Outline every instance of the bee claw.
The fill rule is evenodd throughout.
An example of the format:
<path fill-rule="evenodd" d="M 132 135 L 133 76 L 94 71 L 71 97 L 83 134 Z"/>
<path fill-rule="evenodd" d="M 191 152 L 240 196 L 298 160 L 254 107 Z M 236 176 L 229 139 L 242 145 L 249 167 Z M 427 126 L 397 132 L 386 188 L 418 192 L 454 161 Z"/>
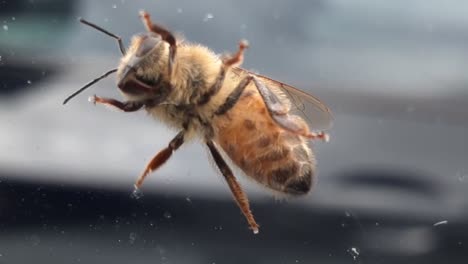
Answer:
<path fill-rule="evenodd" d="M 241 50 L 249 48 L 249 43 L 246 39 L 242 39 L 239 43 L 239 47 Z"/>
<path fill-rule="evenodd" d="M 96 105 L 96 101 L 97 99 L 96 95 L 92 95 L 94 96 L 90 96 L 88 99 L 88 101 L 94 104 L 95 105 Z"/>
<path fill-rule="evenodd" d="M 330 135 L 327 133 L 322 132 L 318 135 L 323 139 L 324 142 L 329 142 L 330 140 Z"/>
<path fill-rule="evenodd" d="M 254 234 L 258 234 L 259 232 L 259 228 L 257 227 L 253 228 L 252 229 L 252 230 Z"/>
<path fill-rule="evenodd" d="M 320 139 L 324 141 L 325 142 L 329 142 L 330 138 L 329 134 L 324 132 L 315 133 L 313 132 L 306 135 L 307 138 L 312 139 Z"/>
<path fill-rule="evenodd" d="M 140 17 L 145 19 L 149 17 L 149 14 L 144 10 L 140 10 L 139 13 Z"/>

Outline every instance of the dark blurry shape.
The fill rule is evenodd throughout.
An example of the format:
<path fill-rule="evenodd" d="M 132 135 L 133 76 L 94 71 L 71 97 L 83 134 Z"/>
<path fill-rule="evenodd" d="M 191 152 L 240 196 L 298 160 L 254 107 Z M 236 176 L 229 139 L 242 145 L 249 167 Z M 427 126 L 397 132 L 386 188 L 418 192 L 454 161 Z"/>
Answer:
<path fill-rule="evenodd" d="M 248 259 L 247 263 L 280 263 L 282 259 L 288 263 L 351 263 L 353 259 L 359 263 L 406 263 L 408 257 L 419 257 L 417 263 L 439 263 L 444 256 L 450 255 L 451 263 L 461 263 L 466 257 L 464 246 L 446 246 L 468 235 L 466 223 L 453 223 L 450 228 L 436 229 L 429 223 L 417 223 L 407 219 L 377 220 L 373 217 L 359 217 L 338 211 L 306 210 L 300 205 L 261 203 L 255 203 L 257 216 L 269 220 L 261 222 L 264 232 L 255 237 L 245 231 L 242 215 L 232 216 L 233 203 L 228 200 L 213 200 L 167 193 L 148 194 L 142 199 L 130 199 L 130 192 L 112 191 L 106 189 L 52 185 L 40 185 L 23 182 L 1 181 L 0 186 L 0 245 L 3 261 L 17 263 L 37 258 L 50 263 L 56 263 L 57 258 L 67 262 L 80 258 L 83 262 L 94 263 L 106 254 L 107 260 L 117 264 L 128 263 L 130 257 L 144 261 L 153 261 L 158 252 L 153 251 L 156 247 L 169 249 L 162 253 L 167 261 L 174 263 L 204 263 L 208 261 L 231 264 L 238 263 L 239 254 Z M 0 178 L 11 177 L 1 173 Z M 242 247 L 246 242 L 250 246 Z M 271 248 L 281 248 L 277 251 Z"/>
<path fill-rule="evenodd" d="M 4 24 L 3 28 L 5 32 L 1 32 L 0 43 L 0 96 L 10 96 L 25 92 L 28 89 L 37 85 L 39 81 L 43 81 L 50 77 L 58 71 L 57 68 L 50 59 L 45 60 L 45 54 L 56 51 L 61 48 L 68 27 L 74 19 L 77 1 L 43 0 L 30 1 L 26 0 L 17 0 L 13 1 L 0 1 L 0 18 L 4 19 Z"/>
<path fill-rule="evenodd" d="M 342 188 L 357 188 L 391 190 L 398 192 L 399 191 L 405 192 L 412 195 L 421 195 L 431 199 L 438 197 L 440 191 L 437 187 L 436 183 L 430 181 L 431 177 L 424 177 L 425 174 L 411 171 L 384 169 L 369 169 L 359 168 L 361 169 L 356 169 L 350 172 L 345 172 L 336 177 L 337 181 L 343 185 Z"/>
<path fill-rule="evenodd" d="M 37 87 L 37 85 L 55 75 L 58 71 L 51 65 L 42 64 L 40 65 L 23 64 L 19 63 L 16 64 L 12 63 L 6 64 L 0 64 L 0 97 L 6 97 L 18 95 L 26 92 L 33 87 Z"/>
<path fill-rule="evenodd" d="M 30 15 L 36 14 L 42 16 L 51 16 L 55 15 L 66 16 L 70 16 L 74 14 L 76 7 L 77 1 L 73 0 L 69 1 L 51 0 L 20 0 L 6 1 L 0 1 L 0 15 L 16 15 L 16 16 L 25 14 Z"/>

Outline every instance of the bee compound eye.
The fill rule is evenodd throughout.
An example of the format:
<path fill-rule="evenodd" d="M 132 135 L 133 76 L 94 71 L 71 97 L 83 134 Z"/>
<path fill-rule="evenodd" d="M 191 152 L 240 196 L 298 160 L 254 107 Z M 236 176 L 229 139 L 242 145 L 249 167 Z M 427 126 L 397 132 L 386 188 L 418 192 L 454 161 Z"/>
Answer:
<path fill-rule="evenodd" d="M 140 44 L 135 54 L 138 57 L 143 57 L 149 54 L 161 41 L 161 37 L 154 35 L 150 34 L 142 35 L 142 39 Z"/>

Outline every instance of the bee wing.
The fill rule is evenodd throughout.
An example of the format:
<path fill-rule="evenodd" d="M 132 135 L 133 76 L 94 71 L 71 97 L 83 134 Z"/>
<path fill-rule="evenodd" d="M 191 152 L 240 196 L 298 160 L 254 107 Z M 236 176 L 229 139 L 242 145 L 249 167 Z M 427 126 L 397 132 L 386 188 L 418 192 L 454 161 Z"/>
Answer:
<path fill-rule="evenodd" d="M 278 96 L 282 102 L 290 108 L 292 112 L 302 117 L 308 124 L 312 130 L 322 131 L 330 129 L 333 123 L 333 117 L 330 109 L 322 102 L 317 98 L 310 94 L 287 84 L 277 81 L 265 76 L 251 72 L 241 68 L 234 68 L 233 71 L 243 72 L 254 75 L 264 83 L 267 87 L 270 90 Z"/>

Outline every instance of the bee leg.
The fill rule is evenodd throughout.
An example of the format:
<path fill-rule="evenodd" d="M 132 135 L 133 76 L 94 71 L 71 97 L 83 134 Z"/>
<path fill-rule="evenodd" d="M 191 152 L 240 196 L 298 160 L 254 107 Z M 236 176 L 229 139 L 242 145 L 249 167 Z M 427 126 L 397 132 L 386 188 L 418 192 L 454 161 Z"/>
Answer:
<path fill-rule="evenodd" d="M 196 102 L 194 103 L 200 106 L 204 105 L 209 102 L 212 96 L 218 93 L 223 85 L 226 74 L 228 68 L 234 65 L 240 65 L 243 60 L 243 55 L 244 51 L 248 46 L 247 41 L 243 40 L 239 42 L 239 48 L 236 54 L 230 57 L 223 58 L 223 64 L 214 83 L 212 85 L 209 90 L 202 94 L 193 93 L 191 100 Z"/>
<path fill-rule="evenodd" d="M 251 211 L 247 196 L 243 191 L 240 186 L 233 174 L 232 171 L 224 160 L 212 141 L 207 141 L 207 145 L 212 155 L 215 162 L 225 178 L 234 197 L 237 203 L 245 217 L 250 227 L 256 235 L 259 231 L 259 225 L 257 224 Z"/>
<path fill-rule="evenodd" d="M 330 137 L 329 134 L 322 131 L 317 133 L 311 132 L 305 137 L 312 139 L 317 139 L 321 140 L 325 142 L 329 142 L 330 141 Z"/>
<path fill-rule="evenodd" d="M 133 112 L 141 109 L 144 105 L 144 103 L 140 102 L 133 101 L 121 102 L 117 100 L 109 98 L 103 98 L 95 95 L 91 97 L 90 96 L 89 101 L 95 104 L 97 103 L 102 104 L 113 107 L 125 112 Z"/>
<path fill-rule="evenodd" d="M 139 13 L 148 31 L 153 32 L 161 36 L 161 38 L 169 44 L 169 68 L 168 66 L 169 71 L 168 72 L 170 77 L 172 74 L 172 70 L 176 53 L 177 45 L 176 40 L 174 36 L 170 31 L 159 25 L 152 22 L 150 16 L 147 12 L 143 11 Z"/>
<path fill-rule="evenodd" d="M 141 187 L 146 176 L 153 171 L 155 171 L 169 159 L 174 151 L 176 150 L 184 143 L 185 131 L 181 131 L 172 139 L 166 148 L 157 153 L 155 157 L 148 163 L 144 171 L 137 180 L 135 184 L 135 188 L 137 189 Z"/>
<path fill-rule="evenodd" d="M 230 67 L 231 66 L 238 66 L 242 64 L 244 57 L 244 50 L 248 48 L 248 42 L 245 40 L 241 40 L 239 43 L 239 48 L 237 52 L 232 56 L 224 58 L 223 61 L 224 66 Z"/>
<path fill-rule="evenodd" d="M 289 108 L 283 104 L 277 96 L 260 80 L 257 77 L 253 76 L 253 80 L 258 91 L 262 97 L 265 104 L 271 117 L 278 125 L 287 130 L 294 133 L 305 137 L 311 139 L 320 139 L 326 142 L 329 141 L 329 135 L 323 132 L 316 133 L 310 132 L 306 122 L 296 116 L 288 114 Z"/>

